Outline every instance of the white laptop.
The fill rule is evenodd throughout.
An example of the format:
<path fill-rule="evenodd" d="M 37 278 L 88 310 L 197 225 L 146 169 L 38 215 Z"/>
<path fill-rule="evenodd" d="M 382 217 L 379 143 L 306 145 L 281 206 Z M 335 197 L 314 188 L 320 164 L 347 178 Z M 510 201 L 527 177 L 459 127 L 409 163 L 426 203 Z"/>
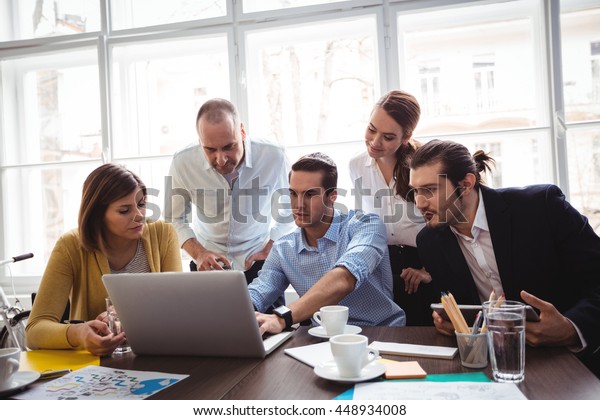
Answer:
<path fill-rule="evenodd" d="M 284 332 L 272 335 L 265 339 L 260 335 L 253 306 L 250 299 L 244 273 L 240 271 L 227 270 L 221 271 L 153 273 L 133 274 L 110 274 L 102 276 L 104 284 L 120 318 L 130 346 L 136 355 L 168 355 L 244 357 L 263 358 L 290 337 L 293 332 Z"/>

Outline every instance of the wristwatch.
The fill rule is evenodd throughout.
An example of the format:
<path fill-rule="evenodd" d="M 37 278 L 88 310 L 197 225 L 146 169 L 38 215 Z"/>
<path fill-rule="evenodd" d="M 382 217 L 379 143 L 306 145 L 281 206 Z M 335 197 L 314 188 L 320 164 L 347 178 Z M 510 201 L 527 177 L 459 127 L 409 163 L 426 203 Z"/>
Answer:
<path fill-rule="evenodd" d="M 276 315 L 281 318 L 285 320 L 285 326 L 284 330 L 288 331 L 290 330 L 292 325 L 293 325 L 292 312 L 289 308 L 283 305 L 274 309 L 273 312 Z"/>

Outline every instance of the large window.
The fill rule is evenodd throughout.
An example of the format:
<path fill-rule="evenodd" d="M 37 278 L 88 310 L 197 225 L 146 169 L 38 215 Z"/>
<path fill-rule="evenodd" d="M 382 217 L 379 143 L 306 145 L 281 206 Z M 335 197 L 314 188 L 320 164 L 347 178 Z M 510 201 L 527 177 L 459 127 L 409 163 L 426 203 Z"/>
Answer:
<path fill-rule="evenodd" d="M 165 177 L 173 152 L 196 140 L 195 116 L 199 106 L 208 98 L 225 97 L 237 104 L 250 135 L 270 138 L 285 146 L 290 159 L 318 150 L 332 155 L 340 167 L 340 202 L 352 205 L 347 169 L 350 157 L 364 149 L 364 131 L 373 105 L 382 93 L 399 87 L 415 94 L 422 106 L 422 116 L 414 137 L 423 143 L 435 137 L 460 141 L 474 151 L 480 148 L 492 153 L 498 165 L 486 182 L 495 187 L 551 182 L 560 184 L 574 204 L 600 231 L 600 139 L 600 4 L 591 0 L 560 0 L 560 32 L 547 27 L 557 12 L 551 1 L 537 0 L 424 2 L 397 0 L 177 0 L 0 0 L 0 227 L 0 258 L 32 250 L 37 258 L 13 267 L 13 274 L 31 277 L 17 284 L 24 293 L 34 290 L 58 235 L 76 226 L 82 182 L 91 170 L 106 161 L 120 162 L 138 173 L 148 186 L 153 219 L 161 216 Z M 562 55 L 562 68 L 552 59 Z"/>
<path fill-rule="evenodd" d="M 85 175 L 99 163 L 102 153 L 101 108 L 97 56 L 93 49 L 85 48 L 26 57 L 3 60 L 0 64 L 2 75 L 3 140 L 2 145 L 3 239 L 8 256 L 30 251 L 39 257 L 14 267 L 13 273 L 40 273 L 57 237 L 65 231 L 76 226 L 76 210 L 79 205 L 79 194 Z M 83 161 L 96 161 L 92 164 L 84 164 Z"/>
<path fill-rule="evenodd" d="M 600 135 L 600 62 L 600 4 L 596 2 L 570 0 L 562 2 L 561 28 L 563 84 L 565 100 L 565 119 L 567 123 L 567 136 L 566 147 L 568 159 L 569 182 L 571 203 L 588 216 L 591 225 L 595 227 L 596 231 L 600 231 Z"/>

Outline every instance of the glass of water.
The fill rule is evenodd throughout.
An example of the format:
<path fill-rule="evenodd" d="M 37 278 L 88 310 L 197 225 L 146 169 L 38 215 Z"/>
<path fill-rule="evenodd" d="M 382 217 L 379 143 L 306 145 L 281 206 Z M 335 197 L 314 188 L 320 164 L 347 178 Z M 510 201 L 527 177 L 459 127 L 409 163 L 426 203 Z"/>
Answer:
<path fill-rule="evenodd" d="M 524 380 L 525 366 L 525 304 L 517 301 L 487 301 L 482 304 L 487 329 L 488 347 L 492 369 L 493 379 L 498 382 L 508 382 L 517 383 Z"/>
<path fill-rule="evenodd" d="M 121 322 L 115 309 L 110 298 L 106 298 L 106 305 L 108 325 L 109 328 L 115 335 L 121 333 L 123 330 Z M 131 351 L 131 348 L 128 344 L 127 340 L 125 338 L 115 350 L 113 354 L 119 355 L 127 353 Z"/>

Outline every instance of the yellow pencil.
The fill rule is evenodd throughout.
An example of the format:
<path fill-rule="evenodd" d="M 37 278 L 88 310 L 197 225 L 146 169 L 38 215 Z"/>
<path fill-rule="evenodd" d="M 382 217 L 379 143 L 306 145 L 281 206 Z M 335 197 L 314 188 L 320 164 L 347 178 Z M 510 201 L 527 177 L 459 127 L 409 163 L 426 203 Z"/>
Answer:
<path fill-rule="evenodd" d="M 453 293 L 448 293 L 448 296 L 452 304 L 456 311 L 461 330 L 461 331 L 458 332 L 469 333 L 470 329 L 464 318 L 463 314 L 462 313 L 458 307 L 458 305 L 452 294 Z"/>
<path fill-rule="evenodd" d="M 443 306 L 450 319 L 451 322 L 456 331 L 460 332 L 458 333 L 464 332 L 459 322 L 458 316 L 457 315 L 449 300 L 445 298 L 442 303 Z"/>

